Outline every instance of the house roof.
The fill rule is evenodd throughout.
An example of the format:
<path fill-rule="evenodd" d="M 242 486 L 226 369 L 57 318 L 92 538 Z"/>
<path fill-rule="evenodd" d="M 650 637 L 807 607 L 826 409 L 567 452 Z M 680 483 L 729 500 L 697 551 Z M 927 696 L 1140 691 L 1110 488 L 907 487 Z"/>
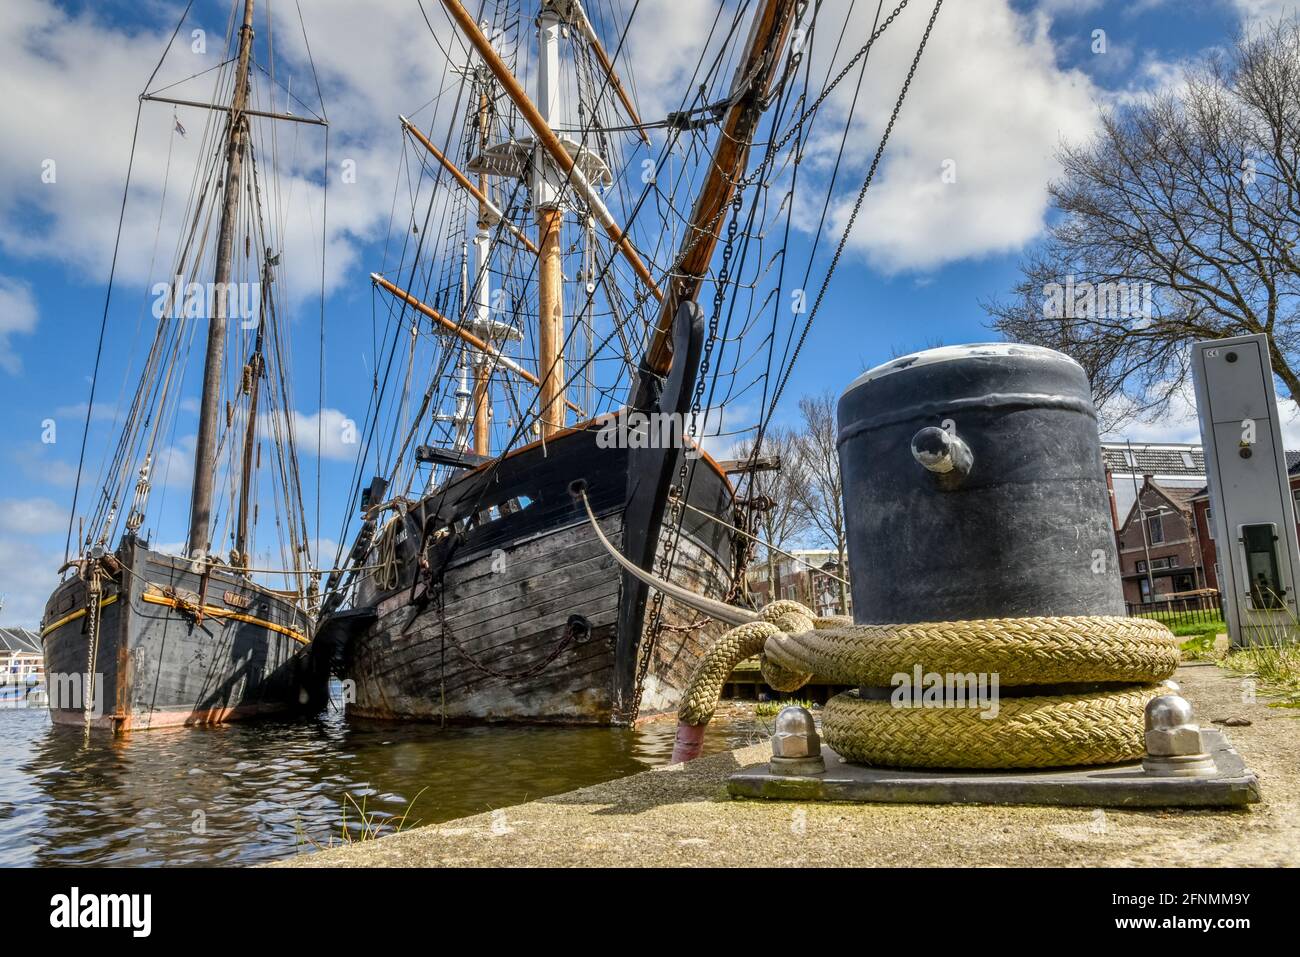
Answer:
<path fill-rule="evenodd" d="M 1110 472 L 1143 475 L 1148 474 L 1174 476 L 1205 476 L 1204 452 L 1202 446 L 1187 444 L 1120 444 L 1104 444 L 1102 448 L 1105 466 Z"/>
<path fill-rule="evenodd" d="M 42 648 L 39 636 L 29 629 L 12 627 L 0 627 L 0 651 L 15 652 L 41 653 Z"/>
<path fill-rule="evenodd" d="M 1187 513 L 1191 512 L 1191 503 L 1198 493 L 1197 489 L 1189 487 L 1164 487 L 1154 481 L 1149 480 L 1144 485 L 1143 491 L 1148 488 L 1164 499 L 1173 508 L 1180 512 Z M 1135 498 L 1118 530 L 1122 533 L 1127 529 L 1139 504 Z"/>

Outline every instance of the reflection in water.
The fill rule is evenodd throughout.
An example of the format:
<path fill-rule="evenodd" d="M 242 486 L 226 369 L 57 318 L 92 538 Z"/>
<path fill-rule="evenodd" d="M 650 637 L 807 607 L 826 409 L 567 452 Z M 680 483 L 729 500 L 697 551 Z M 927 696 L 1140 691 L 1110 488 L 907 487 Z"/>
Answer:
<path fill-rule="evenodd" d="M 435 725 L 345 721 L 335 709 L 315 721 L 256 721 L 213 728 L 151 731 L 113 738 L 97 733 L 87 748 L 79 728 L 54 727 L 44 709 L 0 710 L 0 866 L 73 865 L 246 864 L 289 856 L 342 838 L 346 794 L 368 813 L 399 817 L 411 807 L 406 826 L 435 823 L 539 798 L 633 773 L 669 760 L 675 731 L 674 721 L 657 721 L 639 729 L 519 727 L 439 728 Z M 706 751 L 724 750 L 757 740 L 751 724 L 717 719 L 706 741 Z M 348 826 L 359 831 L 357 808 L 346 802 Z"/>

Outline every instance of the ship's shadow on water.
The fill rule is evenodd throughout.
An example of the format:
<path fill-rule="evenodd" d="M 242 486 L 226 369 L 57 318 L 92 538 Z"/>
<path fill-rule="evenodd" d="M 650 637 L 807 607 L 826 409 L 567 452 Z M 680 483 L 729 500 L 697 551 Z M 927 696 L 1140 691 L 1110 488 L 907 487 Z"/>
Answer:
<path fill-rule="evenodd" d="M 43 709 L 0 710 L 0 866 L 81 865 L 243 865 L 282 858 L 344 841 L 345 826 L 355 841 L 363 835 L 359 810 L 412 827 L 484 812 L 598 783 L 668 762 L 676 723 L 660 720 L 634 729 L 529 726 L 439 727 L 435 724 L 347 720 L 334 708 L 315 720 L 257 720 L 209 728 L 157 730 L 116 736 L 96 731 L 87 745 L 80 729 L 54 726 Z M 755 740 L 751 725 L 718 721 L 710 727 L 709 751 L 735 747 Z"/>

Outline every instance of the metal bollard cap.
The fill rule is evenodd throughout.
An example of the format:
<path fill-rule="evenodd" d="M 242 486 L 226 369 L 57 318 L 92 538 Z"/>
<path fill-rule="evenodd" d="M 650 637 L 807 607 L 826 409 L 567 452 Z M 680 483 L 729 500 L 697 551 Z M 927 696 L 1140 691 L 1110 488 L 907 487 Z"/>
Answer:
<path fill-rule="evenodd" d="M 772 741 L 773 755 L 779 757 L 807 757 L 820 754 L 821 745 L 813 717 L 807 709 L 800 706 L 790 706 L 783 709 L 777 717 Z"/>
<path fill-rule="evenodd" d="M 1145 707 L 1144 718 L 1146 731 L 1167 730 L 1193 724 L 1193 709 L 1186 699 L 1176 694 L 1162 694 L 1150 699 Z"/>

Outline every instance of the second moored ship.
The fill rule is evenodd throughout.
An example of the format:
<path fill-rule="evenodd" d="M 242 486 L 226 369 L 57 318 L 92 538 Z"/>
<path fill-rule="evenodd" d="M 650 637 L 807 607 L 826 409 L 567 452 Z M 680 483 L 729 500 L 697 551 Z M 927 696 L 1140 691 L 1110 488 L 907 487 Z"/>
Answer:
<path fill-rule="evenodd" d="M 230 42 L 238 51 L 222 65 L 217 90 L 230 90 L 228 102 L 212 105 L 202 143 L 189 220 L 178 241 L 169 287 L 131 406 L 124 411 L 116 448 L 107 458 L 91 513 L 83 517 L 76 543 L 80 553 L 63 568 L 64 579 L 47 602 L 41 632 L 51 714 L 56 723 L 123 731 L 212 723 L 321 705 L 325 678 L 313 672 L 306 652 L 313 628 L 315 596 L 296 454 L 285 340 L 276 309 L 282 239 L 276 217 L 267 215 L 263 198 L 279 202 L 275 171 L 260 168 L 251 118 L 324 122 L 249 109 L 254 39 L 252 0 L 239 0 Z M 153 485 L 189 463 L 194 472 L 184 557 L 151 545 L 143 530 L 159 518 L 150 508 Z M 195 452 L 189 461 L 169 442 L 184 404 L 185 358 L 197 338 L 204 355 Z M 252 563 L 257 532 L 275 525 L 285 587 L 272 589 Z M 173 119 L 172 142 L 187 134 L 178 119 Z M 140 99 L 199 105 L 145 93 Z M 225 559 L 213 545 L 223 539 L 231 546 Z M 211 284 L 183 280 L 211 277 Z M 95 409 L 93 390 L 87 427 Z"/>

